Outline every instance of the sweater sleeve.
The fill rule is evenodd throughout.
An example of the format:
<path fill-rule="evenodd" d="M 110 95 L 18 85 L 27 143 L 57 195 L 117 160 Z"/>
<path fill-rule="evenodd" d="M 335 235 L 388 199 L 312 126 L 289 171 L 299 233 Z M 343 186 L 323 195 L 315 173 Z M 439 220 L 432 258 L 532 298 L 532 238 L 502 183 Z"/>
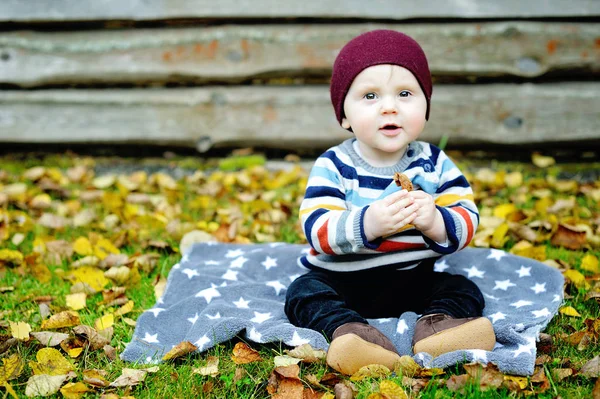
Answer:
<path fill-rule="evenodd" d="M 447 245 L 442 245 L 424 236 L 425 240 L 431 249 L 441 254 L 447 254 L 455 252 L 469 245 L 479 224 L 479 214 L 475 204 L 473 192 L 466 178 L 459 169 L 444 152 L 436 148 L 439 152 L 435 168 L 439 176 L 439 183 L 433 195 L 437 208 L 441 213 L 445 223 L 448 239 Z"/>
<path fill-rule="evenodd" d="M 346 200 L 346 193 L 343 183 L 343 177 L 331 158 L 332 154 L 325 153 L 316 160 L 308 179 L 305 196 L 300 207 L 300 218 L 303 229 L 309 243 L 316 252 L 324 254 L 337 255 L 356 253 L 375 253 L 365 246 L 366 240 L 363 223 L 364 213 L 369 205 L 349 209 Z"/>

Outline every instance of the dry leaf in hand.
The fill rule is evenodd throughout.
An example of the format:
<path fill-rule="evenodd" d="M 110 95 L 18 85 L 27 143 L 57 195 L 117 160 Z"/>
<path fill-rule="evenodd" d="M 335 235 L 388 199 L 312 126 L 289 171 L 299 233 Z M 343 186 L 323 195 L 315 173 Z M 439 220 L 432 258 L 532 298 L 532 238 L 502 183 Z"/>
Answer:
<path fill-rule="evenodd" d="M 393 179 L 397 186 L 400 187 L 405 190 L 410 191 L 408 192 L 413 191 L 413 186 L 411 180 L 404 174 L 397 172 L 393 175 Z"/>
<path fill-rule="evenodd" d="M 242 342 L 238 342 L 234 347 L 233 351 L 233 355 L 231 357 L 235 364 L 245 364 L 250 363 L 261 360 L 259 353 Z"/>
<path fill-rule="evenodd" d="M 167 353 L 163 356 L 162 360 L 169 360 L 180 357 L 184 356 L 197 350 L 198 348 L 197 346 L 188 341 L 183 341 L 174 347 Z"/>

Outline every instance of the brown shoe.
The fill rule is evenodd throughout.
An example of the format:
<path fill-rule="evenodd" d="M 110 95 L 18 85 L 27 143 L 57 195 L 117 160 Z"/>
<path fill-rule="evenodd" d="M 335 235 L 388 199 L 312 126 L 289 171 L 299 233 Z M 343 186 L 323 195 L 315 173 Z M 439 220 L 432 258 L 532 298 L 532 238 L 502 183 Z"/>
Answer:
<path fill-rule="evenodd" d="M 382 333 L 374 327 L 363 323 L 354 322 L 347 323 L 339 327 L 334 331 L 329 349 L 327 353 L 327 364 L 334 369 L 346 375 L 351 375 L 358 371 L 361 367 L 372 364 L 378 364 L 383 365 L 393 370 L 396 362 L 400 357 L 393 343 Z"/>
<path fill-rule="evenodd" d="M 448 315 L 442 314 L 430 314 L 422 317 L 417 321 L 413 338 L 413 353 L 426 352 L 435 357 L 445 353 L 457 350 L 474 349 L 478 349 L 490 351 L 494 348 L 496 340 L 492 324 L 488 318 L 484 317 L 462 318 L 455 319 Z"/>

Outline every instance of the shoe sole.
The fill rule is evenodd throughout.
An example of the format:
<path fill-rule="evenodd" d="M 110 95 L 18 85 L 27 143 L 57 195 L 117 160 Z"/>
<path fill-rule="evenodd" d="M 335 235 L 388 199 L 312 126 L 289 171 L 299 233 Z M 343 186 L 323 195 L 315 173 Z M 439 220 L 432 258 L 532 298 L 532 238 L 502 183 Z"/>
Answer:
<path fill-rule="evenodd" d="M 377 345 L 364 340 L 357 335 L 351 334 L 345 334 L 337 338 L 332 341 L 328 350 L 326 360 L 328 365 L 339 372 L 348 375 L 352 375 L 358 371 L 361 367 L 372 364 L 378 364 L 386 366 L 391 370 L 394 370 L 395 363 L 400 360 L 400 356 L 396 353 Z"/>
<path fill-rule="evenodd" d="M 432 355 L 434 358 L 444 353 L 459 350 L 477 349 L 490 351 L 494 348 L 496 341 L 493 327 L 489 319 L 482 317 L 456 327 L 444 330 L 419 341 L 415 344 L 413 349 L 415 354 L 421 352 L 426 352 Z"/>

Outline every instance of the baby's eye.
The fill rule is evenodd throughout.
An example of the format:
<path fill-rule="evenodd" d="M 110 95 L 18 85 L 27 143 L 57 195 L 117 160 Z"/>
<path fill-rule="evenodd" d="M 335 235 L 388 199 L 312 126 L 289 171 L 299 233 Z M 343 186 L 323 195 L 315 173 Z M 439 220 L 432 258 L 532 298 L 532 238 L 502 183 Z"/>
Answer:
<path fill-rule="evenodd" d="M 376 98 L 376 94 L 371 92 L 372 93 L 366 93 L 364 96 L 365 99 L 370 100 L 374 100 Z"/>
<path fill-rule="evenodd" d="M 411 93 L 409 91 L 405 90 L 404 90 L 399 93 L 400 98 L 401 97 L 406 97 L 410 96 Z"/>

